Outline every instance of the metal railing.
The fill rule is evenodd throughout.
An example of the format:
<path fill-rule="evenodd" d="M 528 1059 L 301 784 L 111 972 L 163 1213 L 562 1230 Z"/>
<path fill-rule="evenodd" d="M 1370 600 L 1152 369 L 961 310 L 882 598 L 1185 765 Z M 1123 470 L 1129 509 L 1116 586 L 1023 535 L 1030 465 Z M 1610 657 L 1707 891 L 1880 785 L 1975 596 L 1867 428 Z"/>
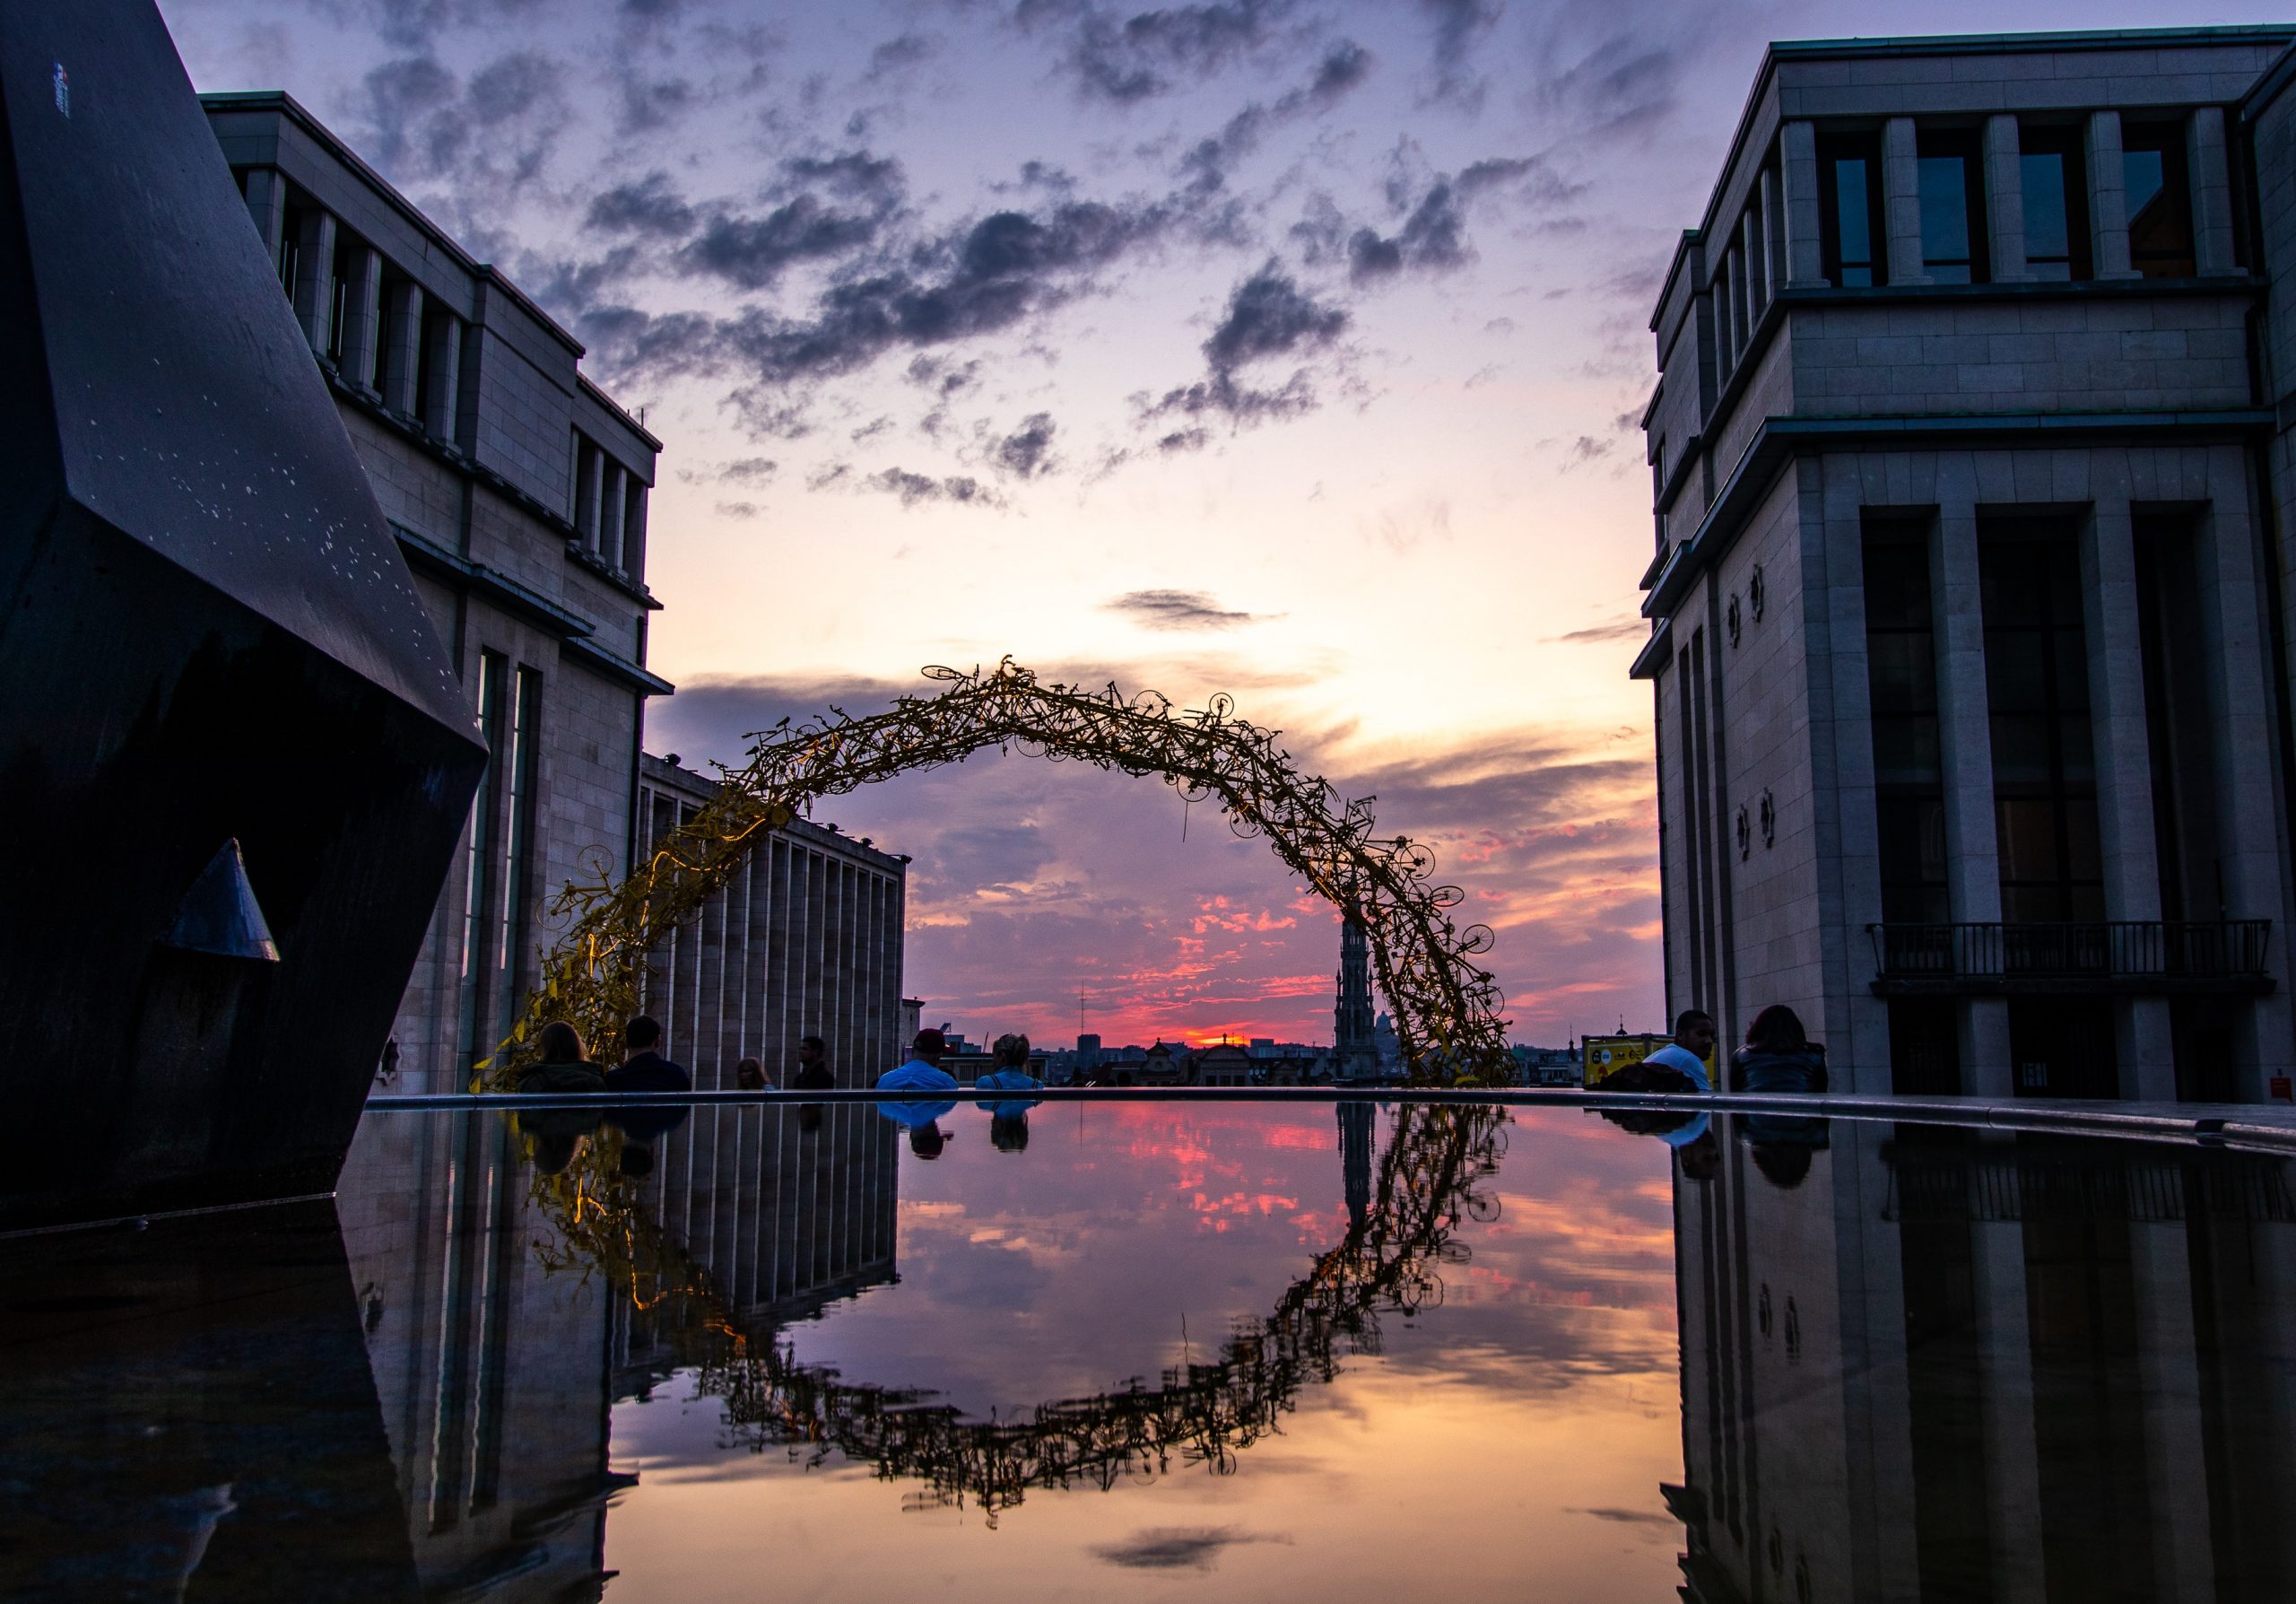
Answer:
<path fill-rule="evenodd" d="M 1874 924 L 1867 927 L 1874 948 L 1876 989 L 2013 989 L 2020 984 L 2086 983 L 2113 989 L 2265 989 L 2271 984 L 2266 966 L 2272 921 L 2258 919 L 2211 921 L 2114 921 L 2043 923 Z"/>

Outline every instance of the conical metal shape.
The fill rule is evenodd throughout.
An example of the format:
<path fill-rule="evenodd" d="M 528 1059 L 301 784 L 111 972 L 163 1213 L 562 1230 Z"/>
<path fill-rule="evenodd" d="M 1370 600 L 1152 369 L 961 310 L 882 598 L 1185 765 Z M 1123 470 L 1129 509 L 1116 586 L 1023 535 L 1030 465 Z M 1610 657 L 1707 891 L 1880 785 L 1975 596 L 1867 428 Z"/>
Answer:
<path fill-rule="evenodd" d="M 238 839 L 233 838 L 219 850 L 187 894 L 162 945 L 172 948 L 265 963 L 277 963 L 280 955 L 248 879 Z"/>

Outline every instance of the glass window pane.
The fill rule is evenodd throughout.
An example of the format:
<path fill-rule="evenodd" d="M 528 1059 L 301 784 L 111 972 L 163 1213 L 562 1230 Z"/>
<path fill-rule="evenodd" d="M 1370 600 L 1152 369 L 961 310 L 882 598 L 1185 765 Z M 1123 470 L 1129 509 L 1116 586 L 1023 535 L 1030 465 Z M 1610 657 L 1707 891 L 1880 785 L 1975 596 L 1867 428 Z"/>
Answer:
<path fill-rule="evenodd" d="M 2130 150 L 2124 152 L 2123 159 L 2127 213 L 2132 227 L 2135 224 L 2144 210 L 2160 198 L 2166 188 L 2166 174 L 2161 152 L 2155 150 Z"/>
<path fill-rule="evenodd" d="M 1869 268 L 1873 260 L 1867 162 L 1863 158 L 1836 161 L 1835 170 L 1839 259 L 1846 270 L 1856 265 Z M 1870 272 L 1858 283 L 1871 283 Z"/>
<path fill-rule="evenodd" d="M 1925 156 L 1918 159 L 1918 184 L 1925 270 L 1940 283 L 1969 283 L 1971 259 L 1966 161 L 1961 156 Z"/>
<path fill-rule="evenodd" d="M 2063 264 L 2069 260 L 2070 246 L 2064 157 L 2057 152 L 2022 154 L 2020 161 L 2026 249 L 2029 264 Z"/>

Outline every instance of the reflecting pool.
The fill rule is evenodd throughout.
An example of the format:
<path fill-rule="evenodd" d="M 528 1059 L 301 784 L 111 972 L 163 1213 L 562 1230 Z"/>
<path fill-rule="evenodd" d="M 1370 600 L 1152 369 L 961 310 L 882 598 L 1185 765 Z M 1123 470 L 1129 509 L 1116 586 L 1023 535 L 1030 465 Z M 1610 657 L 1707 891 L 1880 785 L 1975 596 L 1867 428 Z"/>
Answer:
<path fill-rule="evenodd" d="M 2259 1154 L 1847 1122 L 1726 1118 L 1687 1129 L 1569 1110 L 1276 1102 L 961 1106 L 914 1130 L 861 1103 L 562 1112 L 370 1112 L 335 1200 L 1 1242 L 0 1598 L 132 1600 L 655 1600 L 1237 1597 L 1734 1600 L 2279 1598 L 2296 1538 L 2279 1511 L 2296 1470 L 2296 1214 L 2283 1159 Z"/>

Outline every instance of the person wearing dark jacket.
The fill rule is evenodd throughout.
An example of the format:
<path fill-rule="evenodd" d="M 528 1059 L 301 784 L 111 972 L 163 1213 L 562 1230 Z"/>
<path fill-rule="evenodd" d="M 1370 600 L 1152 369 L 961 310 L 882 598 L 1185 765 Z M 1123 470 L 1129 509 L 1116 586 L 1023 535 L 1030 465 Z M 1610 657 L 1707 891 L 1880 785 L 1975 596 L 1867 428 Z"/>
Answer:
<path fill-rule="evenodd" d="M 596 1065 L 587 1061 L 585 1046 L 574 1026 L 564 1021 L 553 1021 L 544 1025 L 535 1038 L 540 1061 L 521 1075 L 517 1089 L 521 1094 L 538 1095 L 596 1093 L 607 1090 L 607 1084 Z"/>
<path fill-rule="evenodd" d="M 791 1088 L 805 1090 L 832 1088 L 835 1085 L 834 1077 L 826 1062 L 824 1042 L 817 1034 L 800 1037 L 797 1051 L 797 1066 L 789 1081 Z"/>
<path fill-rule="evenodd" d="M 1749 1026 L 1745 1044 L 1734 1055 L 1731 1068 L 1731 1090 L 1750 1093 L 1812 1094 L 1826 1092 L 1828 1081 L 1823 1046 L 1808 1041 L 1800 1020 L 1790 1007 L 1779 1003 L 1760 1010 Z"/>
<path fill-rule="evenodd" d="M 626 1053 L 623 1062 L 604 1076 L 606 1090 L 620 1093 L 669 1093 L 691 1091 L 692 1079 L 685 1068 L 662 1057 L 657 1050 L 663 1034 L 659 1024 L 648 1016 L 640 1016 L 631 1019 L 624 1029 Z"/>

